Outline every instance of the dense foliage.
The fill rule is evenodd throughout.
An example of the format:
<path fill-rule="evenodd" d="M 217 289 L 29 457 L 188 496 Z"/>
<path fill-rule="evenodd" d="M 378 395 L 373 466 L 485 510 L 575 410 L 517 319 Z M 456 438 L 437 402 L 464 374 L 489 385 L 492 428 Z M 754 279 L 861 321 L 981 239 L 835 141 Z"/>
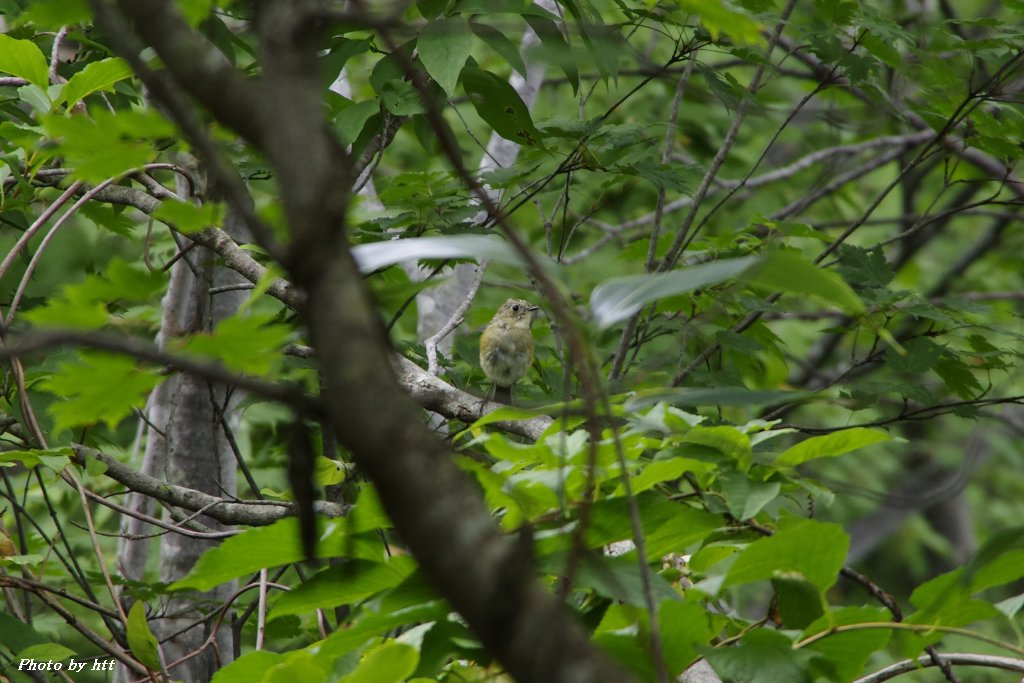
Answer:
<path fill-rule="evenodd" d="M 1024 140 L 1022 3 L 810 0 L 418 0 L 414 3 L 0 0 L 0 294 L 4 379 L 0 407 L 0 674 L 12 681 L 42 680 L 19 662 L 60 663 L 74 680 L 107 680 L 91 662 L 117 662 L 119 680 L 340 681 L 629 680 L 727 681 L 1018 680 L 1024 670 L 1021 324 L 1024 182 L 1016 174 Z M 516 388 L 516 407 L 494 406 L 477 359 L 478 336 L 496 308 L 510 296 L 540 305 L 534 368 Z"/>

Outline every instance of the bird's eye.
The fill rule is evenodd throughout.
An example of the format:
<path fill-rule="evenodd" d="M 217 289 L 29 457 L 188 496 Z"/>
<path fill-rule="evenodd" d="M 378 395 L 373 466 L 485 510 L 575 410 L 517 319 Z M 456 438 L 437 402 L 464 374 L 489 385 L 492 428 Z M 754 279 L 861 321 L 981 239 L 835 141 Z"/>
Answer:
<path fill-rule="evenodd" d="M 520 309 L 520 308 L 519 304 L 513 304 L 512 307 L 511 307 L 514 312 L 518 312 Z"/>

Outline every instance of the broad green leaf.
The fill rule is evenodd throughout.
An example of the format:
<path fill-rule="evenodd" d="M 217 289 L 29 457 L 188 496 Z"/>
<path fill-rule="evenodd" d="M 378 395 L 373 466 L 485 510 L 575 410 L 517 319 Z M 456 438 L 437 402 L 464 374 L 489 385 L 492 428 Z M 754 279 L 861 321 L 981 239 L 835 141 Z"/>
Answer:
<path fill-rule="evenodd" d="M 760 261 L 758 257 L 750 256 L 733 259 L 721 260 L 697 265 L 666 273 L 620 277 L 606 280 L 594 288 L 590 298 L 590 307 L 596 323 L 601 328 L 606 328 L 628 318 L 646 305 L 662 298 L 673 296 L 705 287 L 738 277 Z"/>
<path fill-rule="evenodd" d="M 866 629 L 834 634 L 810 644 L 807 648 L 824 656 L 829 664 L 826 674 L 833 680 L 850 681 L 861 673 L 872 654 L 884 648 L 891 638 L 891 631 L 884 629 Z M 888 621 L 891 617 L 888 611 L 881 607 L 841 607 L 827 613 L 806 628 L 803 634 L 804 638 L 826 631 L 836 626 L 863 623 Z"/>
<path fill-rule="evenodd" d="M 484 259 L 520 265 L 521 259 L 512 247 L 505 241 L 499 237 L 487 235 L 463 235 L 457 236 L 424 237 L 377 242 L 357 245 L 351 249 L 361 272 L 366 273 L 399 263 L 427 259 Z"/>
<path fill-rule="evenodd" d="M 49 83 L 47 59 L 41 50 L 32 41 L 16 39 L 4 34 L 0 34 L 0 71 L 23 79 L 45 91 L 47 90 Z"/>
<path fill-rule="evenodd" d="M 500 31 L 492 26 L 475 21 L 471 21 L 469 25 L 474 34 L 489 46 L 509 63 L 511 67 L 525 78 L 527 74 L 527 68 L 517 46 Z"/>
<path fill-rule="evenodd" d="M 742 471 L 730 470 L 718 478 L 729 510 L 737 519 L 744 520 L 752 518 L 766 505 L 777 497 L 781 489 L 781 484 L 777 482 L 754 482 Z"/>
<path fill-rule="evenodd" d="M 387 81 L 381 86 L 380 93 L 382 103 L 389 112 L 398 116 L 408 116 L 425 113 L 426 109 L 423 104 L 420 94 L 412 84 L 404 80 L 393 79 Z"/>
<path fill-rule="evenodd" d="M 197 27 L 209 14 L 213 5 L 212 0 L 178 0 L 177 5 L 191 27 Z"/>
<path fill-rule="evenodd" d="M 186 577 L 172 584 L 171 590 L 191 589 L 205 591 L 227 581 L 271 567 L 302 561 L 305 557 L 299 538 L 298 520 L 288 516 L 268 526 L 250 529 L 243 533 L 229 538 L 203 554 Z M 345 554 L 345 543 L 344 520 L 329 520 L 321 523 L 321 532 L 317 550 L 319 557 L 328 557 Z"/>
<path fill-rule="evenodd" d="M 140 600 L 135 602 L 130 609 L 128 616 L 126 634 L 129 646 L 133 655 L 150 669 L 155 670 L 160 670 L 161 666 L 158 650 L 158 641 L 148 626 L 145 608 L 145 603 Z"/>
<path fill-rule="evenodd" d="M 848 537 L 839 525 L 806 519 L 791 522 L 772 536 L 755 541 L 742 552 L 730 569 L 724 585 L 731 586 L 797 573 L 813 583 L 822 593 L 833 585 L 846 557 L 849 541 Z"/>
<path fill-rule="evenodd" d="M 91 63 L 68 80 L 63 89 L 64 98 L 68 107 L 71 108 L 86 96 L 100 90 L 111 91 L 115 83 L 132 75 L 133 71 L 124 61 L 118 58 L 109 58 L 101 61 Z"/>
<path fill-rule="evenodd" d="M 261 679 L 261 683 L 294 683 L 298 681 L 323 681 L 328 680 L 328 671 L 323 668 L 317 658 L 308 650 L 291 651 L 284 659 L 269 667 Z"/>
<path fill-rule="evenodd" d="M 58 30 L 62 27 L 85 22 L 89 20 L 91 15 L 87 0 L 33 0 L 18 17 L 19 23 L 30 24 L 34 27 L 44 29 Z"/>
<path fill-rule="evenodd" d="M 706 645 L 715 635 L 710 623 L 708 612 L 699 604 L 669 600 L 660 605 L 658 614 L 663 650 L 672 680 L 676 680 L 678 675 L 700 655 L 696 647 Z"/>
<path fill-rule="evenodd" d="M 18 619 L 4 611 L 0 611 L 0 642 L 13 653 L 18 653 L 29 647 L 46 643 L 47 639 L 32 626 Z"/>
<path fill-rule="evenodd" d="M 251 314 L 246 316 L 236 315 L 224 319 L 217 324 L 212 333 L 191 335 L 180 348 L 188 352 L 217 359 L 231 370 L 256 375 L 269 375 L 281 363 L 281 355 L 275 352 L 286 343 L 291 334 L 289 327 L 274 321 L 273 316 Z"/>
<path fill-rule="evenodd" d="M 200 205 L 175 199 L 164 199 L 152 214 L 153 218 L 161 221 L 183 233 L 197 233 L 211 227 L 217 227 L 223 222 L 224 208 L 222 204 L 214 202 Z"/>
<path fill-rule="evenodd" d="M 574 94 L 578 93 L 580 80 L 578 64 L 578 59 L 558 28 L 556 21 L 543 17 L 527 15 L 523 16 L 540 39 L 543 49 L 541 50 L 544 60 L 558 65 L 566 76 L 573 89 Z"/>
<path fill-rule="evenodd" d="M 127 138 L 115 124 L 118 115 L 96 115 L 93 120 L 78 116 L 49 116 L 43 122 L 48 133 L 57 139 L 59 151 L 73 170 L 74 177 L 95 183 L 118 177 L 151 161 L 155 154 L 149 144 Z"/>
<path fill-rule="evenodd" d="M 759 265 L 746 272 L 744 278 L 747 282 L 774 290 L 810 296 L 834 305 L 844 312 L 853 315 L 863 313 L 866 309 L 864 304 L 852 289 L 836 274 L 820 268 L 809 261 L 789 252 L 778 251 L 764 257 Z"/>
<path fill-rule="evenodd" d="M 398 683 L 404 680 L 414 672 L 419 661 L 419 655 L 416 649 L 410 645 L 395 641 L 388 641 L 369 650 L 361 659 L 355 670 L 350 674 L 341 679 L 342 683 Z"/>
<path fill-rule="evenodd" d="M 560 18 L 530 0 L 456 0 L 455 11 L 464 14 L 474 14 L 487 15 L 505 13 L 518 14 L 524 16 L 534 16 L 546 18 L 557 22 Z"/>
<path fill-rule="evenodd" d="M 449 96 L 454 96 L 460 73 L 470 54 L 472 45 L 472 35 L 467 20 L 460 16 L 431 20 L 420 32 L 417 44 L 419 57 L 428 73 Z"/>
<path fill-rule="evenodd" d="M 759 44 L 764 40 L 761 36 L 759 23 L 750 16 L 736 9 L 732 5 L 721 0 L 679 0 L 680 6 L 684 9 L 700 16 L 702 24 L 706 27 L 716 41 L 720 33 L 724 33 L 737 42 L 749 44 Z"/>
<path fill-rule="evenodd" d="M 84 301 L 80 303 L 71 298 L 55 298 L 46 302 L 43 306 L 26 311 L 21 317 L 41 327 L 59 327 L 77 329 L 99 329 L 106 325 L 109 319 L 109 315 L 106 307 L 101 301 Z"/>
<path fill-rule="evenodd" d="M 19 658 L 31 659 L 44 662 L 48 660 L 59 661 L 73 656 L 76 652 L 63 645 L 56 643 L 49 642 L 31 645 L 19 653 Z M 4 645 L 8 645 L 5 641 Z"/>
<path fill-rule="evenodd" d="M 236 660 L 217 670 L 214 674 L 211 683 L 251 683 L 262 680 L 265 673 L 273 667 L 285 661 L 285 655 L 261 650 L 245 653 Z"/>
<path fill-rule="evenodd" d="M 436 18 L 445 8 L 448 4 L 449 0 L 416 0 L 417 8 L 422 16 L 429 20 Z"/>
<path fill-rule="evenodd" d="M 71 447 L 60 447 L 47 449 L 36 449 L 21 451 L 16 450 L 0 452 L 0 464 L 20 462 L 26 469 L 42 465 L 48 465 L 59 471 L 67 463 L 67 459 L 74 455 Z"/>
<path fill-rule="evenodd" d="M 752 459 L 752 448 L 749 436 L 735 427 L 723 425 L 710 427 L 696 426 L 686 432 L 681 439 L 681 443 L 693 444 L 713 448 L 737 463 L 740 469 L 745 470 L 750 467 Z"/>
<path fill-rule="evenodd" d="M 520 144 L 541 146 L 541 134 L 534 125 L 528 109 L 516 91 L 503 79 L 489 72 L 473 66 L 467 66 L 463 69 L 461 80 L 464 88 L 478 114 L 503 138 Z"/>
<path fill-rule="evenodd" d="M 48 411 L 54 418 L 56 430 L 104 422 L 112 429 L 135 409 L 142 407 L 148 394 L 163 379 L 158 371 L 140 368 L 134 359 L 97 352 L 83 352 L 79 354 L 79 361 L 62 363 L 53 374 L 43 379 L 37 386 L 47 392 L 63 399 L 50 404 Z"/>
<path fill-rule="evenodd" d="M 812 437 L 801 442 L 783 452 L 775 461 L 775 466 L 780 468 L 793 467 L 815 459 L 838 456 L 865 447 L 893 439 L 887 432 L 877 429 L 857 427 L 840 431 L 827 435 Z"/>
<path fill-rule="evenodd" d="M 804 628 L 822 615 L 824 610 L 824 601 L 820 592 L 814 585 L 801 576 L 784 575 L 776 577 L 771 580 L 779 615 L 783 625 L 789 629 L 795 629 Z"/>
<path fill-rule="evenodd" d="M 374 100 L 369 100 L 356 103 L 350 103 L 339 111 L 334 118 L 334 129 L 343 144 L 349 145 L 355 142 L 368 120 L 380 110 L 378 102 Z"/>
<path fill-rule="evenodd" d="M 408 556 L 396 556 L 386 563 L 373 562 L 366 560 L 350 560 L 341 565 L 323 570 L 293 590 L 282 595 L 274 604 L 269 615 L 270 619 L 292 614 L 300 614 L 347 604 L 353 604 L 399 584 L 415 569 L 415 563 Z"/>
<path fill-rule="evenodd" d="M 747 683 L 809 683 L 810 678 L 806 667 L 813 654 L 800 650 L 794 650 L 790 639 L 775 630 L 757 629 L 749 632 L 735 645 L 719 648 L 704 648 L 703 653 L 715 671 L 730 680 L 740 680 Z"/>

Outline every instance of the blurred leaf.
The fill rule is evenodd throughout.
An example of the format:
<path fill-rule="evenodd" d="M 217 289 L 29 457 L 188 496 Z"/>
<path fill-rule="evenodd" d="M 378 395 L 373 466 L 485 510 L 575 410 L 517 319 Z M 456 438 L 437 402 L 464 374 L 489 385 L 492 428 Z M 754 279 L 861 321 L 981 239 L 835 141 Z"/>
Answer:
<path fill-rule="evenodd" d="M 419 659 L 418 651 L 413 647 L 405 643 L 394 641 L 389 641 L 373 647 L 363 655 L 354 671 L 341 679 L 342 683 L 398 683 L 407 679 L 416 669 Z"/>
<path fill-rule="evenodd" d="M 662 298 L 673 296 L 711 285 L 740 276 L 759 261 L 758 257 L 749 256 L 733 259 L 725 259 L 697 265 L 666 273 L 620 277 L 606 280 L 593 289 L 590 300 L 590 307 L 599 328 L 606 328 L 631 316 L 647 304 Z"/>
<path fill-rule="evenodd" d="M 468 22 L 460 16 L 432 20 L 421 30 L 417 43 L 419 57 L 428 73 L 449 96 L 454 96 L 460 73 L 470 54 L 472 45 L 472 35 Z"/>
<path fill-rule="evenodd" d="M 208 228 L 219 226 L 223 222 L 224 208 L 222 204 L 215 202 L 210 202 L 200 205 L 175 199 L 164 199 L 152 213 L 152 217 L 163 222 L 186 234 L 200 232 Z"/>
<path fill-rule="evenodd" d="M 431 259 L 484 259 L 520 265 L 521 259 L 510 245 L 499 237 L 488 235 L 462 235 L 449 237 L 424 237 L 377 242 L 357 245 L 351 250 L 361 272 L 366 273 L 403 262 Z"/>
<path fill-rule="evenodd" d="M 273 321 L 273 316 L 251 314 L 245 316 L 237 314 L 219 321 L 211 334 L 196 333 L 186 339 L 180 348 L 185 351 L 219 360 L 229 369 L 255 375 L 270 375 L 281 362 L 280 354 L 275 352 L 287 342 L 292 334 L 288 326 Z"/>
<path fill-rule="evenodd" d="M 864 447 L 891 440 L 891 436 L 883 430 L 858 427 L 843 430 L 831 434 L 809 438 L 791 447 L 785 451 L 775 460 L 774 465 L 779 468 L 793 467 L 818 458 L 835 457 Z"/>
<path fill-rule="evenodd" d="M 292 614 L 301 614 L 318 609 L 327 609 L 347 604 L 354 604 L 397 585 L 415 570 L 415 563 L 410 557 L 398 555 L 383 563 L 360 560 L 349 560 L 338 566 L 328 568 L 319 572 L 310 579 L 291 591 L 282 595 L 273 605 L 268 618 L 273 619 Z"/>
<path fill-rule="evenodd" d="M 527 69 L 517 46 L 500 31 L 492 26 L 472 20 L 469 25 L 474 34 L 507 61 L 512 68 L 525 78 L 527 74 Z"/>
<path fill-rule="evenodd" d="M 38 385 L 42 390 L 64 399 L 50 404 L 48 411 L 54 418 L 56 430 L 104 422 L 112 429 L 134 410 L 142 408 L 149 393 L 163 379 L 157 370 L 140 368 L 134 359 L 97 352 L 81 351 L 77 362 L 67 362 L 60 364 L 55 372 L 42 380 Z"/>
<path fill-rule="evenodd" d="M 816 298 L 832 304 L 847 313 L 853 315 L 863 313 L 866 309 L 862 301 L 840 277 L 790 252 L 778 251 L 765 256 L 759 264 L 745 273 L 744 279 L 749 283 L 784 292 L 802 294 Z"/>

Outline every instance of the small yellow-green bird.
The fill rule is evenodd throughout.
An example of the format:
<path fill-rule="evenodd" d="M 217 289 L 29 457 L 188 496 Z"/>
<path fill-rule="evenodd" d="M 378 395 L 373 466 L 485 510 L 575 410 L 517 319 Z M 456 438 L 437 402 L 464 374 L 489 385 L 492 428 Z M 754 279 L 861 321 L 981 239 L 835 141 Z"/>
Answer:
<path fill-rule="evenodd" d="M 531 329 L 533 319 L 538 307 L 520 299 L 508 299 L 498 310 L 482 334 L 480 341 L 480 364 L 485 374 L 494 384 L 494 401 L 511 404 L 512 386 L 527 373 L 533 360 L 535 344 Z"/>

